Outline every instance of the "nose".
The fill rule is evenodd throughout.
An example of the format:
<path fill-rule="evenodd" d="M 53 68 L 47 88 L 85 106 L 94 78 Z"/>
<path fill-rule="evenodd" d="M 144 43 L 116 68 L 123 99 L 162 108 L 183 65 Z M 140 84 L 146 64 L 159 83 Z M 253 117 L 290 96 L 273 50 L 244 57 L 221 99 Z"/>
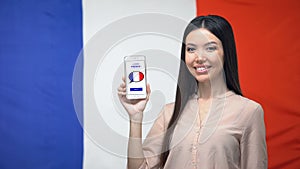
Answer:
<path fill-rule="evenodd" d="M 196 62 L 202 63 L 206 61 L 207 58 L 204 56 L 203 52 L 200 51 L 196 53 L 196 59 L 195 57 Z"/>

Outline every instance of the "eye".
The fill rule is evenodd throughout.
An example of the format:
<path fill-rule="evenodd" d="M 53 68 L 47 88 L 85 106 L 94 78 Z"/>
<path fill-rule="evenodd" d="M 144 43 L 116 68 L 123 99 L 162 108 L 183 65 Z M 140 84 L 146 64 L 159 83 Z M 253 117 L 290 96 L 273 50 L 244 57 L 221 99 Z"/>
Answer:
<path fill-rule="evenodd" d="M 192 53 L 197 49 L 193 47 L 187 47 L 186 50 L 187 52 Z"/>
<path fill-rule="evenodd" d="M 206 49 L 207 52 L 212 52 L 218 49 L 217 48 L 216 46 L 208 46 Z"/>

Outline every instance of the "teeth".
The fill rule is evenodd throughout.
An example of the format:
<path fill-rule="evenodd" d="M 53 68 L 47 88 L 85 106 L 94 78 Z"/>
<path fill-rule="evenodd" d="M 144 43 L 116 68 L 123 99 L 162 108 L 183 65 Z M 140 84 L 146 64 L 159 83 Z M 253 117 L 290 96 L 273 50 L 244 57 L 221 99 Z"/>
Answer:
<path fill-rule="evenodd" d="M 197 67 L 197 71 L 203 71 L 207 69 L 203 67 L 199 67 L 198 69 Z"/>

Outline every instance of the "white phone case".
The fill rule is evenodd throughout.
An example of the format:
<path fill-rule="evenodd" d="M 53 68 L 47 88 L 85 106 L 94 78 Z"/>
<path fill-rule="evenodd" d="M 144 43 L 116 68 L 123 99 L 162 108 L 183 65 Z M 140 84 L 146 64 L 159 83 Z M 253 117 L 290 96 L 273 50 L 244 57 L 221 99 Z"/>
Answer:
<path fill-rule="evenodd" d="M 132 55 L 128 56 L 124 56 L 124 64 L 126 87 L 126 95 L 127 99 L 142 99 L 146 98 L 147 95 L 146 90 L 146 83 L 147 85 L 146 78 L 146 57 L 142 55 Z"/>

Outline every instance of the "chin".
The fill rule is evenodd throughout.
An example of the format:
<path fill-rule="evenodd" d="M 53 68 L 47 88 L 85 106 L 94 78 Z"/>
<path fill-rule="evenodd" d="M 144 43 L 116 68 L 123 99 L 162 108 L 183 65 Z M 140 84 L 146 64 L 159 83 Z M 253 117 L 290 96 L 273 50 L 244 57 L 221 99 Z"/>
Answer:
<path fill-rule="evenodd" d="M 195 77 L 197 81 L 197 82 L 202 83 L 210 82 L 210 78 L 207 76 L 203 77 L 205 76 L 201 77 Z"/>

